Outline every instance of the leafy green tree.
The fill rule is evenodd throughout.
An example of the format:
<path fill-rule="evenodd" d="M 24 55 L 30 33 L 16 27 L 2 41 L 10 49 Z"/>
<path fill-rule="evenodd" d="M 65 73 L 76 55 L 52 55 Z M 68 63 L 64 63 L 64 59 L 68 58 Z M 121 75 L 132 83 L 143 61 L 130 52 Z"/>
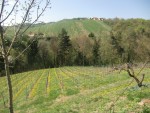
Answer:
<path fill-rule="evenodd" d="M 58 59 L 57 61 L 58 57 L 57 59 L 58 55 L 59 45 L 59 41 L 58 37 L 51 37 L 50 40 L 50 45 L 49 43 L 50 46 L 51 54 L 53 62 L 53 66 L 52 64 L 53 67 L 58 67 Z"/>
<path fill-rule="evenodd" d="M 91 65 L 92 65 L 92 54 L 93 40 L 88 37 L 85 35 L 79 35 L 79 37 L 75 38 L 72 40 L 73 45 L 73 49 L 74 48 L 76 52 L 76 56 L 75 61 L 78 61 L 74 63 L 77 64 L 75 63 L 80 64 L 78 65 L 82 64 L 82 66 Z M 82 62 L 79 62 L 80 61 Z"/>
<path fill-rule="evenodd" d="M 39 65 L 43 64 L 42 67 L 45 68 L 49 68 L 50 65 L 51 67 L 52 62 L 51 64 L 52 60 L 51 62 L 52 58 L 51 57 L 51 52 L 49 44 L 51 42 L 44 40 L 40 40 L 38 44 L 38 50 L 39 58 L 42 60 L 39 61 Z M 41 61 L 43 62 L 40 62 Z"/>
<path fill-rule="evenodd" d="M 113 50 L 114 48 L 117 52 L 117 53 L 121 59 L 122 59 L 124 51 L 124 49 L 121 44 L 122 39 L 121 34 L 121 32 L 117 32 L 114 36 L 113 32 L 110 33 L 111 37 L 110 35 L 111 39 L 111 43 L 113 47 Z M 123 61 L 119 61 L 120 63 Z"/>
<path fill-rule="evenodd" d="M 96 37 L 94 33 L 91 32 L 88 36 L 89 37 L 94 41 L 92 50 L 93 60 L 92 58 L 93 62 L 93 65 L 98 65 L 100 62 L 100 55 L 99 50 L 100 52 L 100 39 Z"/>

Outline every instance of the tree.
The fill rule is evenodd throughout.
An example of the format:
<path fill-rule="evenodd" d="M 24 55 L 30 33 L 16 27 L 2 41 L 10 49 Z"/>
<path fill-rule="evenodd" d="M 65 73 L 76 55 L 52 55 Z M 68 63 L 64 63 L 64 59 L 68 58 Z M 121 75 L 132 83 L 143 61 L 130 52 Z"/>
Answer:
<path fill-rule="evenodd" d="M 149 58 L 149 48 L 150 48 L 148 43 L 150 39 L 149 38 L 150 35 L 149 30 L 150 30 L 148 26 L 150 25 L 150 22 L 148 20 L 138 19 L 129 19 L 127 20 L 118 20 L 118 22 L 112 26 L 111 37 L 111 43 L 113 47 L 113 50 L 116 50 L 118 55 L 119 60 L 121 57 L 120 63 L 125 62 L 131 62 L 138 61 L 142 62 Z"/>
<path fill-rule="evenodd" d="M 88 37 L 89 36 L 83 35 L 78 36 L 80 37 L 74 38 L 72 42 L 73 42 L 73 46 L 77 54 L 76 55 L 76 59 L 75 60 L 76 62 L 75 63 L 79 65 L 81 65 L 82 63 L 83 66 L 92 64 L 92 52 L 93 40 Z"/>
<path fill-rule="evenodd" d="M 99 51 L 100 45 L 99 44 L 100 40 L 96 41 L 98 40 L 94 40 L 93 51 L 92 49 L 93 57 L 93 61 L 94 65 L 98 65 L 99 64 L 100 56 Z"/>
<path fill-rule="evenodd" d="M 142 74 L 142 76 L 141 81 L 138 77 L 138 76 L 150 61 L 146 61 L 143 66 L 143 67 L 139 69 L 141 70 L 137 73 L 135 73 L 135 71 L 133 67 L 134 67 L 134 64 L 130 63 L 127 63 L 118 67 L 113 67 L 113 70 L 111 71 L 118 70 L 119 70 L 119 73 L 123 70 L 127 72 L 129 76 L 133 78 L 136 82 L 139 87 L 145 86 L 143 83 L 145 75 L 146 74 Z"/>
<path fill-rule="evenodd" d="M 93 32 L 92 32 L 87 36 L 93 39 L 95 39 L 95 36 Z"/>
<path fill-rule="evenodd" d="M 35 23 L 36 23 L 41 16 L 49 6 L 50 4 L 50 0 L 46 0 L 45 4 L 42 9 L 40 6 L 41 0 L 39 2 L 36 0 L 26 0 L 24 3 L 20 0 L 15 0 L 15 2 L 13 6 L 12 5 L 11 10 L 9 10 L 8 5 L 9 2 L 7 0 L 3 0 L 1 1 L 0 16 L 0 36 L 1 38 L 0 43 L 1 41 L 0 50 L 1 50 L 0 52 L 2 55 L 4 59 L 5 67 L 5 72 L 7 79 L 8 88 L 9 98 L 9 109 L 10 113 L 12 113 L 14 112 L 13 107 L 13 93 L 11 81 L 10 74 L 10 72 L 8 58 L 10 54 L 11 49 L 12 51 L 12 46 L 14 45 L 15 41 L 18 37 L 19 35 L 21 36 Z M 9 26 L 8 27 L 4 27 L 5 22 L 8 22 L 6 21 L 10 21 L 14 27 L 14 32 L 12 35 L 13 37 L 10 45 L 7 49 L 5 42 L 5 34 L 7 33 L 7 29 Z M 17 14 L 23 14 L 19 17 L 22 17 L 22 21 L 18 24 L 16 23 L 16 19 Z M 36 11 L 36 16 L 34 15 L 35 18 L 32 18 L 32 14 Z M 13 18 L 12 13 L 13 14 L 15 15 L 14 19 Z M 25 25 L 27 24 L 25 23 L 31 23 L 29 24 Z M 8 19 L 12 18 L 11 20 Z"/>
<path fill-rule="evenodd" d="M 40 40 L 38 45 L 38 49 L 39 49 L 38 53 L 41 59 L 41 60 L 43 63 L 44 68 L 48 68 L 50 64 L 50 50 L 48 44 L 49 42 L 45 40 Z M 41 62 L 40 63 L 41 65 Z"/>
<path fill-rule="evenodd" d="M 71 44 L 70 39 L 68 35 L 66 29 L 65 31 L 64 27 L 59 35 L 60 42 L 59 45 L 59 56 L 58 54 L 59 57 L 60 65 L 66 65 L 69 63 L 66 61 L 69 61 L 69 58 L 68 60 L 70 51 L 72 45 Z"/>
<path fill-rule="evenodd" d="M 91 32 L 88 36 L 92 39 L 93 39 L 94 42 L 92 51 L 93 57 L 93 63 L 94 65 L 98 65 L 99 64 L 100 56 L 99 52 L 100 46 L 99 42 L 100 44 L 100 39 L 96 38 L 96 35 L 95 37 L 94 33 Z"/>
<path fill-rule="evenodd" d="M 54 64 L 53 65 L 57 67 L 58 62 L 57 59 L 59 47 L 59 41 L 57 37 L 51 37 L 50 42 L 50 47 L 52 51 L 53 56 L 53 60 Z"/>
<path fill-rule="evenodd" d="M 32 64 L 34 64 L 36 60 L 36 56 L 38 55 L 38 51 L 40 50 L 38 49 L 38 39 L 36 38 L 34 40 L 32 39 L 32 40 L 29 40 L 28 45 L 30 45 L 29 49 L 28 49 L 28 55 L 27 56 L 28 56 L 28 62 L 32 66 Z M 31 45 L 30 44 L 31 44 Z"/>
<path fill-rule="evenodd" d="M 110 33 L 111 37 L 110 35 L 111 39 L 111 44 L 113 45 L 113 49 L 116 49 L 117 53 L 121 59 L 122 59 L 124 51 L 124 49 L 121 44 L 122 39 L 121 34 L 121 32 L 117 32 L 114 36 L 114 33 L 112 32 Z M 120 63 L 121 63 L 121 62 L 120 61 Z"/>

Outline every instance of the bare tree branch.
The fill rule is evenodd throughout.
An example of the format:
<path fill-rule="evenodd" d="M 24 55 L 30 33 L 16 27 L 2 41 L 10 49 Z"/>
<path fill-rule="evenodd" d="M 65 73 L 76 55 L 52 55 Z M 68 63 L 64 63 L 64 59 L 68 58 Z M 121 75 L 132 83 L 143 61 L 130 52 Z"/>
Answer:
<path fill-rule="evenodd" d="M 15 40 L 15 41 L 22 27 L 22 28 L 27 18 L 27 16 L 29 14 L 30 10 L 32 7 L 33 4 L 34 4 L 34 0 L 32 0 L 31 4 L 29 5 L 29 7 L 28 7 L 27 11 L 23 19 L 23 21 L 22 21 L 21 25 L 19 27 L 16 33 L 15 33 L 15 35 L 9 48 L 7 54 L 9 54 L 10 51 Z M 42 10 L 40 14 L 37 14 L 37 16 L 36 19 L 33 22 L 25 28 L 25 30 L 20 35 L 23 35 L 34 23 L 37 22 L 38 19 L 42 16 L 42 14 L 45 12 L 46 9 L 46 10 L 50 3 L 50 0 L 47 0 L 45 7 Z M 38 11 L 36 12 L 39 13 Z M 38 7 L 39 8 L 39 7 Z M 38 9 L 37 9 L 38 10 Z"/>
<path fill-rule="evenodd" d="M 5 0 L 2 0 L 2 3 L 0 15 L 0 19 L 1 21 L 3 11 L 4 10 Z M 1 25 L 1 22 L 0 23 Z"/>
<path fill-rule="evenodd" d="M 134 79 L 139 87 L 144 86 L 142 83 L 144 79 L 145 74 L 142 74 L 142 78 L 140 81 L 137 77 L 142 71 L 145 67 L 146 65 L 149 61 L 146 61 L 142 68 L 140 70 L 137 74 L 134 73 L 133 66 L 132 64 L 126 63 L 126 66 L 121 66 L 120 71 L 121 72 L 123 70 L 127 72 L 130 77 L 134 78 Z M 115 69 L 116 68 L 112 69 L 115 70 Z M 118 71 L 118 68 L 117 69 Z"/>
<path fill-rule="evenodd" d="M 32 0 L 27 9 L 26 14 L 25 14 L 21 23 L 19 27 L 18 28 L 18 29 L 15 33 L 14 38 L 13 38 L 10 46 L 7 52 L 8 55 L 15 41 L 18 36 L 18 35 L 26 20 L 28 15 L 29 15 L 30 9 L 31 11 L 32 5 L 33 5 L 35 0 Z"/>
<path fill-rule="evenodd" d="M 30 47 L 35 40 L 36 39 L 32 40 L 31 44 L 30 44 L 18 55 L 14 60 L 14 61 L 18 59 L 26 50 Z"/>
<path fill-rule="evenodd" d="M 2 24 L 7 18 L 8 20 L 8 18 L 12 13 L 14 10 L 14 9 L 16 6 L 19 0 L 17 0 L 13 6 L 13 7 L 9 13 L 1 22 Z"/>
<path fill-rule="evenodd" d="M 142 79 L 140 80 L 135 77 L 133 68 L 131 66 L 130 67 L 128 63 L 127 68 L 128 69 L 122 68 L 120 69 L 123 70 L 127 71 L 129 76 L 134 78 L 127 86 L 122 92 L 123 93 L 120 93 L 118 97 L 117 96 L 116 100 L 113 101 L 110 106 L 106 111 L 111 111 L 115 105 L 115 104 L 125 92 L 128 88 L 133 82 L 135 79 L 136 81 L 137 82 L 139 87 L 144 86 L 143 83 L 142 85 L 145 75 L 146 74 L 142 74 Z M 145 67 L 146 65 L 149 61 L 145 62 L 145 63 L 138 73 L 137 76 L 138 76 Z M 130 70 L 130 68 L 132 70 L 132 74 Z M 117 69 L 118 71 L 118 68 Z"/>
<path fill-rule="evenodd" d="M 48 6 L 49 6 L 50 0 L 47 0 L 47 2 L 45 6 L 40 14 L 39 15 L 37 10 L 37 18 L 28 26 L 27 27 L 21 34 L 21 35 L 25 33 L 34 23 L 38 20 L 45 11 Z"/>
<path fill-rule="evenodd" d="M 0 34 L 2 45 L 2 52 L 5 64 L 5 69 L 7 80 L 8 89 L 9 97 L 9 107 L 10 113 L 14 113 L 13 110 L 13 93 L 11 80 L 9 66 L 8 59 L 7 50 L 6 52 L 6 47 L 4 39 L 4 31 L 2 25 L 1 27 L 1 22 L 0 25 Z"/>
<path fill-rule="evenodd" d="M 12 47 L 16 39 L 20 33 L 22 28 L 23 28 L 23 26 L 26 22 L 32 11 L 30 11 L 34 8 L 36 8 L 36 3 L 38 2 L 34 2 L 37 0 L 31 0 L 27 1 L 30 3 L 24 4 L 27 6 L 23 7 L 23 9 L 25 12 L 25 14 L 23 14 L 22 22 L 17 26 L 18 28 L 15 32 L 14 37 L 13 35 L 12 41 L 8 49 L 8 52 L 7 49 L 6 44 L 4 39 L 5 37 L 5 31 L 2 25 L 2 21 L 4 23 L 10 16 L 15 9 L 16 6 L 17 8 L 17 4 L 19 0 L 16 1 L 11 10 L 6 17 L 2 20 L 3 13 L 5 12 L 4 8 L 6 5 L 7 0 L 2 0 L 2 2 L 0 12 L 0 30 L 1 46 L 0 44 L 1 53 L 0 53 L 4 59 L 5 67 L 5 71 L 7 82 L 8 87 L 9 101 L 9 111 L 10 113 L 14 113 L 13 106 L 13 92 L 11 80 L 10 73 L 10 69 L 8 57 L 11 49 L 12 49 Z M 47 0 L 46 5 L 42 10 L 40 14 L 39 15 L 37 11 L 37 17 L 32 23 L 32 24 L 27 27 L 22 33 L 23 34 L 29 27 L 36 22 L 46 9 L 48 6 L 50 2 L 50 0 Z M 28 47 L 23 50 L 15 59 L 15 60 L 21 56 L 30 46 L 31 46 L 32 42 Z"/>
<path fill-rule="evenodd" d="M 137 74 L 137 77 L 139 75 L 146 66 L 148 63 L 149 62 L 150 62 L 150 61 L 147 61 L 146 61 L 142 68 L 140 70 Z"/>

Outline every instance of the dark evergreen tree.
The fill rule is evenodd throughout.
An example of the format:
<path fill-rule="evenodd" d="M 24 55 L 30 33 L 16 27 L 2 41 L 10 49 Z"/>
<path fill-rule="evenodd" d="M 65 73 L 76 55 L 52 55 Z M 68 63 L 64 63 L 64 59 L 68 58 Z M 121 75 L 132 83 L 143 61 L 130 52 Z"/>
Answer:
<path fill-rule="evenodd" d="M 59 43 L 59 50 L 58 55 L 59 61 L 59 65 L 68 65 L 69 63 L 69 55 L 71 48 L 72 45 L 71 44 L 70 39 L 68 35 L 66 29 L 65 31 L 64 27 L 59 35 L 60 42 Z"/>
<path fill-rule="evenodd" d="M 92 49 L 93 57 L 93 61 L 94 65 L 98 65 L 100 62 L 100 58 L 99 49 L 100 47 L 99 40 L 97 41 L 98 40 L 94 40 L 93 51 Z"/>
<path fill-rule="evenodd" d="M 94 43 L 92 51 L 93 59 L 93 65 L 98 65 L 100 62 L 100 57 L 99 50 L 100 46 L 99 42 L 100 44 L 100 39 L 98 39 L 96 38 L 94 33 L 91 32 L 88 36 L 92 39 L 93 39 Z"/>
<path fill-rule="evenodd" d="M 95 36 L 93 32 L 92 32 L 87 36 L 93 39 L 95 39 Z"/>
<path fill-rule="evenodd" d="M 32 65 L 36 60 L 37 59 L 38 49 L 38 40 L 37 39 L 33 41 L 32 40 L 28 42 L 28 46 L 29 44 L 30 46 L 30 48 L 28 50 L 28 63 Z M 32 45 L 30 45 L 30 44 L 31 44 Z"/>

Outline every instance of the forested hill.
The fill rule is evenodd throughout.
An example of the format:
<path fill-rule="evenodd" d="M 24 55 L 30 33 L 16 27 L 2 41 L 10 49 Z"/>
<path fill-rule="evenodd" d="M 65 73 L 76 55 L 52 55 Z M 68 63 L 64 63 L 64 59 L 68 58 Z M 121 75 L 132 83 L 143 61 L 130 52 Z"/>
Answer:
<path fill-rule="evenodd" d="M 12 73 L 16 72 L 15 73 L 23 71 L 43 68 L 65 66 L 71 66 L 75 65 L 80 66 L 99 66 L 112 65 L 124 63 L 129 62 L 144 62 L 150 60 L 150 43 L 149 45 L 150 39 L 150 20 L 136 19 L 115 19 L 98 20 L 82 19 L 77 19 L 63 20 L 55 23 L 39 24 L 34 25 L 28 30 L 27 35 L 19 35 L 14 44 L 11 51 L 11 58 L 16 60 L 11 64 L 12 69 Z M 5 75 L 1 72 L 4 70 L 4 61 L 1 55 L 0 63 L 1 61 L 0 68 L 3 69 L 0 73 L 1 75 Z M 11 45 L 11 37 L 5 37 L 6 43 L 7 48 Z M 29 37 L 29 32 L 37 35 L 30 36 Z M 20 54 L 21 54 L 18 59 L 14 59 Z M 26 50 L 23 55 L 21 52 Z M 12 27 L 8 30 L 12 31 Z M 10 33 L 10 31 L 6 31 Z"/>
<path fill-rule="evenodd" d="M 70 37 L 71 38 L 75 38 L 81 36 L 81 35 L 88 36 L 91 32 L 94 33 L 95 36 L 97 36 L 104 37 L 100 35 L 103 35 L 105 31 L 110 32 L 114 27 L 118 26 L 120 27 L 116 28 L 117 30 L 121 28 L 122 30 L 127 28 L 129 27 L 134 29 L 136 28 L 137 30 L 143 28 L 149 28 L 148 25 L 150 24 L 150 20 L 138 19 L 126 19 L 128 20 L 116 18 L 112 19 L 96 20 L 86 18 L 82 19 L 83 18 L 79 18 L 75 19 L 64 19 L 60 21 L 56 22 L 43 23 L 35 24 L 30 27 L 30 29 L 28 29 L 26 33 L 27 35 L 30 33 L 39 34 L 41 33 L 47 36 L 57 37 L 61 31 L 63 27 L 67 32 Z M 7 37 L 11 37 L 11 34 L 13 34 L 14 28 L 10 27 L 7 29 L 7 33 L 5 33 L 9 36 Z"/>
<path fill-rule="evenodd" d="M 56 22 L 49 23 L 37 24 L 33 26 L 32 27 L 29 31 L 28 29 L 28 33 L 31 32 L 37 33 L 41 33 L 45 34 L 49 36 L 58 36 L 58 35 L 61 31 L 62 28 L 65 28 L 67 30 L 68 34 L 70 37 L 71 38 L 78 37 L 80 35 L 87 35 L 92 32 L 97 36 L 101 35 L 100 34 L 100 32 L 105 31 L 110 31 L 111 28 L 106 24 L 103 21 L 99 20 L 84 19 L 78 20 L 80 19 L 66 19 Z"/>

